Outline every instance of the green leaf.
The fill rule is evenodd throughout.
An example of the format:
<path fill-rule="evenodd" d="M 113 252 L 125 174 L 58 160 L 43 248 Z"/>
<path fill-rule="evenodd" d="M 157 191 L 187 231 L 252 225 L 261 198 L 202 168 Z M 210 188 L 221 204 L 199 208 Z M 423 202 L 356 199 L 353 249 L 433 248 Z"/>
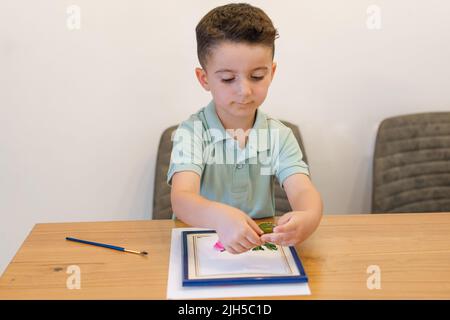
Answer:
<path fill-rule="evenodd" d="M 278 250 L 277 246 L 276 245 L 272 243 L 267 242 L 264 244 L 263 245 L 270 250 Z"/>
<path fill-rule="evenodd" d="M 258 251 L 263 250 L 264 252 L 264 248 L 262 246 L 258 246 L 254 248 L 253 247 L 252 251 Z"/>
<path fill-rule="evenodd" d="M 262 222 L 264 223 L 260 223 L 259 226 L 264 233 L 266 234 L 268 233 L 272 233 L 275 226 L 276 225 L 271 222 Z"/>

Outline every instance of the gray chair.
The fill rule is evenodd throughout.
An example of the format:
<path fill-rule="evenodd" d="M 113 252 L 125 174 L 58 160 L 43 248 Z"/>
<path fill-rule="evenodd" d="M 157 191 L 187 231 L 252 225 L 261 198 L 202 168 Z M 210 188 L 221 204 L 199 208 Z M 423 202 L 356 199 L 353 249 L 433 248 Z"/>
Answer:
<path fill-rule="evenodd" d="M 172 147 L 172 142 L 171 140 L 172 134 L 178 126 L 176 125 L 168 128 L 164 131 L 160 139 L 158 150 L 156 165 L 154 185 L 153 210 L 153 219 L 170 219 L 172 215 L 172 211 L 170 197 L 170 188 L 166 182 Z M 275 178 L 275 203 L 276 215 L 280 215 L 291 210 L 290 204 L 284 191 Z M 307 158 L 305 148 L 304 148 L 299 128 L 295 125 L 286 121 L 282 121 L 287 127 L 291 128 L 298 142 L 303 153 L 303 160 L 307 163 Z"/>
<path fill-rule="evenodd" d="M 450 112 L 434 112 L 399 116 L 386 119 L 380 124 L 377 135 L 375 148 L 373 170 L 372 213 L 407 212 L 413 213 L 418 212 L 437 212 L 450 211 Z"/>
<path fill-rule="evenodd" d="M 174 125 L 166 129 L 161 136 L 158 149 L 155 172 L 153 203 L 153 219 L 171 219 L 172 215 L 171 201 L 170 196 L 171 189 L 166 183 L 172 148 L 172 133 L 177 129 L 178 125 Z"/>
<path fill-rule="evenodd" d="M 292 210 L 285 192 L 281 187 L 277 179 L 275 179 L 274 191 L 275 197 L 275 215 L 280 216 L 287 212 Z M 303 161 L 308 164 L 307 156 L 300 131 L 297 125 L 291 123 L 286 121 L 280 121 L 285 125 L 291 129 L 294 135 L 298 142 L 303 154 Z"/>

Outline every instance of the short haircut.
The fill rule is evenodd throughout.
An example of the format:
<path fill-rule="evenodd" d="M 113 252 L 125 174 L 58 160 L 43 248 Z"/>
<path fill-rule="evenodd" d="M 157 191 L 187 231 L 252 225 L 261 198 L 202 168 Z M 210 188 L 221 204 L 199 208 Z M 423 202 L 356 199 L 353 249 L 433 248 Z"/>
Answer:
<path fill-rule="evenodd" d="M 196 27 L 197 53 L 199 61 L 202 67 L 205 68 L 208 57 L 214 47 L 225 41 L 240 43 L 257 44 L 263 45 L 272 49 L 272 60 L 275 53 L 275 39 L 278 38 L 278 33 L 271 20 L 263 10 L 245 3 L 234 3 L 214 8 L 202 18 Z"/>

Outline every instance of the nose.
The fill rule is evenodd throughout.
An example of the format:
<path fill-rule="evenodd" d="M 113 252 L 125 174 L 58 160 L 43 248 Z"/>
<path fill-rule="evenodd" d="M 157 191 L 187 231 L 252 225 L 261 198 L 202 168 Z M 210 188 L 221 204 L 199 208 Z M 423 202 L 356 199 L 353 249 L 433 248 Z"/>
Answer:
<path fill-rule="evenodd" d="M 251 95 L 252 94 L 252 90 L 251 85 L 248 80 L 244 79 L 242 79 L 239 83 L 238 88 L 239 96 L 243 97 L 247 97 Z"/>

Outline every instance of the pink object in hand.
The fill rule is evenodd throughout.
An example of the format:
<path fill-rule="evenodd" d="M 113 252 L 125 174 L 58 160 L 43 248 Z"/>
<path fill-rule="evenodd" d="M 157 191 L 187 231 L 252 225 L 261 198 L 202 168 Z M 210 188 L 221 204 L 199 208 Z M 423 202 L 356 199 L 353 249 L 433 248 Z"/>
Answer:
<path fill-rule="evenodd" d="M 217 241 L 214 246 L 214 249 L 221 252 L 225 251 L 225 249 L 223 245 L 220 241 Z"/>

